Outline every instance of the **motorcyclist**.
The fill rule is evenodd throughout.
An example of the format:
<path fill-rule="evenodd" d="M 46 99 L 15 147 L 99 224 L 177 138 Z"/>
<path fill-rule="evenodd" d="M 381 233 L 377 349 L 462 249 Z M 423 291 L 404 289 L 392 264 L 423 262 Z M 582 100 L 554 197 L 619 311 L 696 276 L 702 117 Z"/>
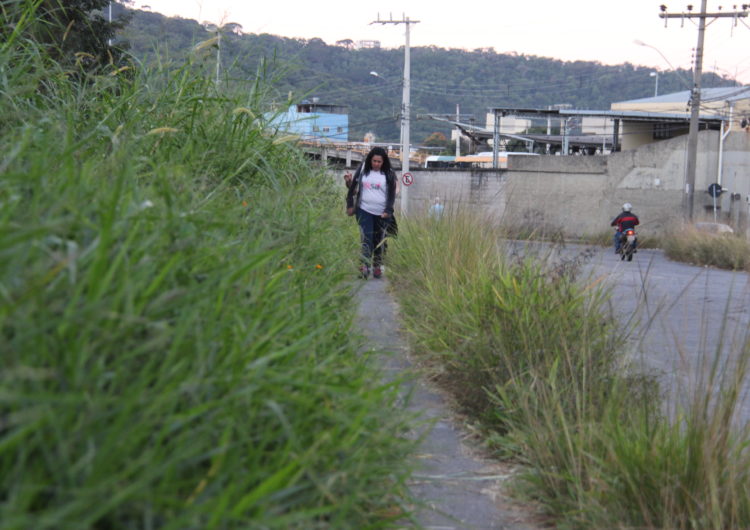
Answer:
<path fill-rule="evenodd" d="M 639 224 L 639 218 L 631 211 L 633 206 L 629 203 L 624 203 L 622 209 L 624 210 L 611 222 L 611 226 L 616 226 L 617 228 L 614 237 L 615 254 L 619 252 L 622 244 L 622 235 L 625 230 L 633 228 Z"/>

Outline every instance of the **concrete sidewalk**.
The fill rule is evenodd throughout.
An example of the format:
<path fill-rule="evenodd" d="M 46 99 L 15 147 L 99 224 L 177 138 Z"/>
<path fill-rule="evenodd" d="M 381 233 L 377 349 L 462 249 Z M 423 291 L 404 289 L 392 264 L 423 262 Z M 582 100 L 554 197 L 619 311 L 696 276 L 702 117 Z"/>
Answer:
<path fill-rule="evenodd" d="M 420 503 L 415 509 L 416 519 L 421 527 L 434 530 L 465 529 L 529 529 L 542 527 L 532 523 L 533 513 L 512 502 L 502 489 L 512 471 L 510 466 L 480 458 L 478 449 L 472 449 L 466 435 L 452 420 L 450 411 L 441 395 L 416 375 L 405 384 L 402 395 L 409 396 L 406 408 L 417 413 L 426 422 L 415 430 L 414 437 L 424 437 L 417 456 L 420 464 L 411 481 L 410 489 Z M 359 300 L 358 321 L 367 340 L 365 346 L 368 351 L 382 352 L 381 361 L 387 374 L 401 374 L 414 371 L 408 359 L 408 346 L 398 320 L 398 307 L 387 288 L 387 279 L 367 280 L 356 291 Z"/>

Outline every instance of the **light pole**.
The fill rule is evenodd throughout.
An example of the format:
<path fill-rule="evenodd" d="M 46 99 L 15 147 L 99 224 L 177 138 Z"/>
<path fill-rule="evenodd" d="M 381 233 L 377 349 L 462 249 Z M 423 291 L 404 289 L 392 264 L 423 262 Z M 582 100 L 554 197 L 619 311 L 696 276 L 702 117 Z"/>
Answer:
<path fill-rule="evenodd" d="M 215 85 L 218 87 L 220 83 L 221 50 L 222 31 L 224 31 L 227 26 L 239 26 L 234 23 L 225 23 L 220 26 L 209 22 L 204 22 L 203 24 L 206 30 L 216 34 L 217 51 L 216 58 Z"/>
<path fill-rule="evenodd" d="M 655 77 L 655 84 L 654 97 L 658 97 L 658 89 L 659 75 L 658 71 L 654 71 L 649 74 L 650 77 Z"/>
<path fill-rule="evenodd" d="M 220 61 L 221 39 L 221 28 L 217 25 L 213 23 L 206 21 L 202 23 L 207 31 L 216 34 L 217 44 L 216 70 L 215 77 L 215 83 L 218 88 L 220 77 Z"/>
<path fill-rule="evenodd" d="M 370 71 L 369 74 L 370 75 L 376 78 L 381 79 L 384 83 L 388 84 L 389 82 L 387 79 L 377 72 L 375 71 Z M 400 120 L 400 130 L 399 145 L 402 145 L 403 141 L 403 122 L 404 121 Z"/>
<path fill-rule="evenodd" d="M 108 21 L 111 27 L 107 29 L 111 32 L 112 16 L 112 0 L 110 0 L 108 8 Z M 112 47 L 112 40 L 110 37 L 108 40 L 108 46 Z"/>
<path fill-rule="evenodd" d="M 402 161 L 402 176 L 409 172 L 410 166 L 410 55 L 410 26 L 419 22 L 403 15 L 401 20 L 394 20 L 391 15 L 389 20 L 381 20 L 378 14 L 378 19 L 370 24 L 405 24 L 404 71 L 402 101 L 402 151 L 401 155 Z M 408 208 L 408 187 L 404 186 L 401 193 L 401 213 L 406 215 Z"/>

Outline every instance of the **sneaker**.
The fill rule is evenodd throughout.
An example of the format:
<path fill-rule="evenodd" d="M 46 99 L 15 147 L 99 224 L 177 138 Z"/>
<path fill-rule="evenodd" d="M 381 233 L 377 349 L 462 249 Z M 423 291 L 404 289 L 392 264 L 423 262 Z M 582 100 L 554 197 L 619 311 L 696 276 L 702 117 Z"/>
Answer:
<path fill-rule="evenodd" d="M 363 279 L 367 279 L 369 275 L 370 272 L 369 267 L 365 266 L 367 265 L 361 265 L 359 269 L 360 274 Z"/>
<path fill-rule="evenodd" d="M 382 276 L 383 268 L 384 267 L 379 266 L 375 266 L 373 270 L 373 277 L 375 278 L 379 278 Z"/>

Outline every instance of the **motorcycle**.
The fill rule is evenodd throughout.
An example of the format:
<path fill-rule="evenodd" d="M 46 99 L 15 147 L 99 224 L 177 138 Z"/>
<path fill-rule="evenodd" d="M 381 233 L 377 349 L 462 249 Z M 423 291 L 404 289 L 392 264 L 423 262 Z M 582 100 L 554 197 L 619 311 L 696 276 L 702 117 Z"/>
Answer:
<path fill-rule="evenodd" d="M 622 260 L 632 261 L 633 255 L 636 251 L 636 245 L 637 241 L 635 231 L 633 228 L 628 228 L 623 231 L 621 235 L 621 242 L 619 252 Z"/>

